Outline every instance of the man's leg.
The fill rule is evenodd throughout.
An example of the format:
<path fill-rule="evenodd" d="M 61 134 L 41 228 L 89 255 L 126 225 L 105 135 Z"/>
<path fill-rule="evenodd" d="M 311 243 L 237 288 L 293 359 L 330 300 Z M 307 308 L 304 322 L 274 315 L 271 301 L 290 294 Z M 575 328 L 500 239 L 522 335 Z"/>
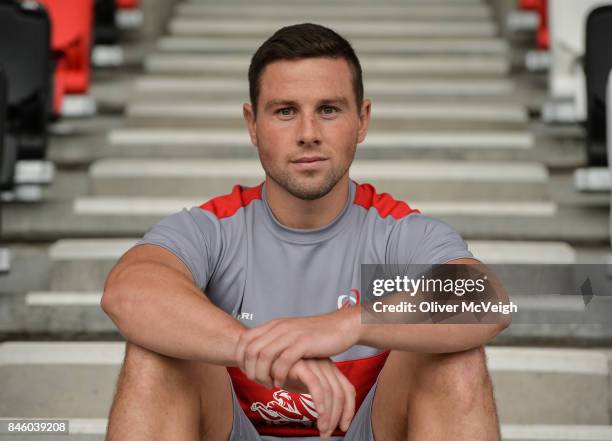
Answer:
<path fill-rule="evenodd" d="M 492 384 L 486 366 L 484 350 L 481 348 L 454 354 L 421 354 L 398 351 L 391 352 L 380 374 L 372 408 L 372 425 L 375 441 L 398 440 L 427 440 L 431 441 L 446 440 L 496 441 L 500 439 L 499 424 L 494 401 Z"/>
<path fill-rule="evenodd" d="M 228 440 L 232 427 L 233 414 L 231 388 L 228 374 L 225 368 L 204 363 L 175 359 L 158 354 L 128 342 L 125 359 L 118 381 L 116 394 L 110 413 L 107 437 L 107 441 L 175 440 L 180 441 L 224 441 Z"/>

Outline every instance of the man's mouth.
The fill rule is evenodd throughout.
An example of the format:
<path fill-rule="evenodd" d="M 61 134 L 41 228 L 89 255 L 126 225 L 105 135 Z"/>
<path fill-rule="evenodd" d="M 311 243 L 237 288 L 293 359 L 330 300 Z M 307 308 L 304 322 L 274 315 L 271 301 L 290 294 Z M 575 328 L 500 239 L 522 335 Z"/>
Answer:
<path fill-rule="evenodd" d="M 326 160 L 326 158 L 321 156 L 311 156 L 309 157 L 302 157 L 292 161 L 293 163 L 297 163 L 301 164 L 306 163 L 313 163 Z"/>

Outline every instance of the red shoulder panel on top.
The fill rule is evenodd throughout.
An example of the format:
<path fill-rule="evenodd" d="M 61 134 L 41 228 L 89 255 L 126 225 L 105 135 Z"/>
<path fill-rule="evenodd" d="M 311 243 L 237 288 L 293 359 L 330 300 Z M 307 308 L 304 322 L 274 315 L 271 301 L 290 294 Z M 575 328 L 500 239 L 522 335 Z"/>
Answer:
<path fill-rule="evenodd" d="M 367 209 L 374 207 L 381 217 L 385 218 L 390 215 L 397 220 L 402 218 L 412 213 L 420 213 L 419 209 L 413 209 L 403 201 L 395 200 L 389 193 L 376 194 L 376 189 L 370 184 L 360 184 L 356 183 L 356 190 L 354 199 L 354 203 Z"/>
<path fill-rule="evenodd" d="M 241 208 L 246 206 L 254 200 L 258 200 L 261 199 L 262 187 L 263 183 L 255 187 L 243 188 L 238 185 L 234 186 L 231 193 L 213 198 L 201 205 L 200 208 L 211 212 L 219 219 L 232 216 Z"/>

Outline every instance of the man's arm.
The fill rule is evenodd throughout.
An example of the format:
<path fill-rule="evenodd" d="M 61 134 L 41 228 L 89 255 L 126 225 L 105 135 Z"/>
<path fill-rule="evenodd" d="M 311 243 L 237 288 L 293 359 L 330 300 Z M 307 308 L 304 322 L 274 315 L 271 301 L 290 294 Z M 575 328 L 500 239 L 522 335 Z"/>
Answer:
<path fill-rule="evenodd" d="M 190 272 L 178 257 L 161 247 L 149 244 L 144 244 L 133 248 L 123 256 L 108 276 L 101 304 L 103 309 L 117 326 L 126 339 L 155 352 L 176 358 L 195 360 L 226 366 L 236 366 L 236 349 L 240 336 L 247 329 L 232 317 L 211 303 L 194 282 Z M 295 363 L 286 377 L 289 381 L 284 387 L 298 387 L 312 396 L 319 414 L 317 424 L 325 440 L 338 425 L 346 431 L 355 410 L 355 391 L 350 383 L 329 359 L 315 360 L 303 360 Z"/>
<path fill-rule="evenodd" d="M 236 366 L 235 349 L 240 336 L 247 329 L 235 319 L 214 305 L 196 285 L 190 272 L 178 257 L 160 246 L 144 244 L 132 248 L 120 260 L 107 277 L 101 304 L 102 308 L 113 321 L 126 339 L 155 352 L 175 358 L 198 360 L 224 366 Z"/>
<path fill-rule="evenodd" d="M 493 324 L 362 324 L 360 305 L 317 316 L 276 320 L 244 332 L 239 339 L 237 358 L 239 364 L 249 378 L 259 382 L 283 382 L 293 363 L 302 358 L 329 357 L 345 351 L 354 345 L 361 344 L 386 349 L 428 353 L 446 353 L 459 352 L 484 345 L 510 324 L 510 316 Z M 478 260 L 467 258 L 451 260 L 447 264 L 481 264 Z M 507 300 L 507 295 L 503 287 L 497 284 L 496 289 L 500 300 Z M 493 280 L 494 276 L 489 270 L 489 280 Z"/>
<path fill-rule="evenodd" d="M 351 328 L 358 330 L 357 344 L 390 349 L 427 353 L 445 353 L 458 352 L 484 345 L 510 325 L 511 315 L 506 315 L 495 323 L 453 324 L 434 323 L 404 324 L 361 324 L 361 305 L 358 306 L 347 312 L 345 319 L 352 322 Z M 483 265 L 479 260 L 468 258 L 450 260 L 447 264 L 476 264 L 483 269 Z M 494 290 L 496 298 L 505 303 L 509 300 L 505 289 L 497 283 Z M 495 275 L 488 271 L 489 281 L 494 281 Z"/>

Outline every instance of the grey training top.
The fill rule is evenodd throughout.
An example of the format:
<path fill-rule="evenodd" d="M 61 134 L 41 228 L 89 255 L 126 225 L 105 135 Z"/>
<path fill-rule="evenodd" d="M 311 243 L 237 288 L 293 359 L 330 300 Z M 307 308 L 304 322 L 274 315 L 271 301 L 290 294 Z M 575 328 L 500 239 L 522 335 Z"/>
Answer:
<path fill-rule="evenodd" d="M 341 212 L 329 225 L 311 230 L 290 229 L 278 222 L 267 203 L 264 183 L 250 188 L 235 186 L 230 194 L 214 198 L 202 205 L 170 215 L 151 228 L 137 244 L 156 244 L 174 253 L 189 269 L 195 282 L 214 304 L 250 328 L 280 317 L 319 315 L 359 302 L 360 278 L 360 265 L 365 263 L 422 264 L 439 264 L 460 258 L 473 257 L 459 234 L 447 223 L 425 215 L 385 193 L 377 194 L 373 186 L 350 181 L 349 199 Z M 274 388 L 270 390 L 250 381 L 238 368 L 227 368 L 243 408 L 261 434 L 282 436 L 317 435 L 312 423 L 316 420 L 316 412 L 305 394 L 294 394 Z M 347 351 L 332 358 L 356 388 L 358 405 L 375 381 L 389 351 L 363 346 L 355 346 Z"/>

